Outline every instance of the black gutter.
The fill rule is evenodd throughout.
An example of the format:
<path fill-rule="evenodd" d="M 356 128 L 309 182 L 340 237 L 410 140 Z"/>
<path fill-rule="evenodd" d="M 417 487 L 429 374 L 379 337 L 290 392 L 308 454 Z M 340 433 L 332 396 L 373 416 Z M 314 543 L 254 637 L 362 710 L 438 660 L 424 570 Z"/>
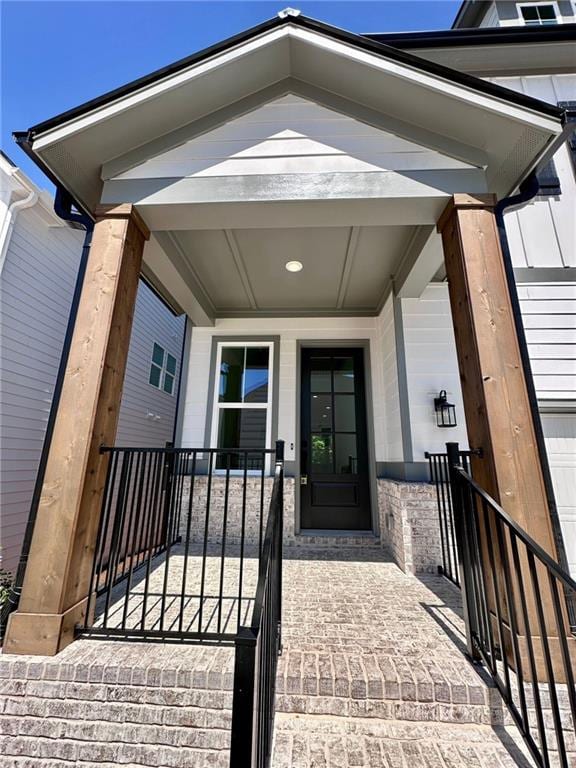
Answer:
<path fill-rule="evenodd" d="M 499 200 L 495 207 L 495 214 L 503 255 L 508 291 L 510 298 L 525 380 L 527 386 L 530 409 L 535 432 L 538 453 L 544 481 L 549 512 L 551 520 L 558 561 L 564 571 L 569 572 L 568 562 L 557 508 L 548 458 L 528 348 L 510 250 L 504 219 L 504 214 L 507 210 L 521 207 L 536 198 L 540 186 L 534 170 L 520 186 L 519 193 Z"/>
<path fill-rule="evenodd" d="M 83 213 L 72 211 L 78 207 L 68 191 L 58 185 L 53 208 L 59 217 L 75 226 L 84 228 L 86 232 L 69 316 L 58 370 L 38 469 L 28 518 L 19 561 L 14 581 L 0 613 L 0 643 L 4 637 L 9 615 L 18 608 L 21 595 L 45 475 L 46 467 L 65 376 L 70 350 L 87 264 L 94 225 L 92 218 Z"/>
<path fill-rule="evenodd" d="M 258 36 L 287 24 L 318 33 L 376 55 L 434 75 L 455 83 L 503 100 L 519 105 L 556 118 L 561 117 L 561 111 L 556 107 L 533 98 L 430 61 L 426 60 L 407 52 L 367 37 L 352 33 L 300 15 L 272 19 L 192 55 L 102 95 L 34 126 L 28 130 L 27 140 L 30 144 L 35 136 L 55 128 L 66 122 L 151 85 L 162 79 L 173 75 L 187 68 L 198 64 L 235 46 L 240 45 Z"/>
<path fill-rule="evenodd" d="M 390 33 L 364 33 L 364 37 L 379 43 L 393 46 L 399 49 L 429 49 L 459 47 L 527 44 L 534 43 L 549 43 L 572 42 L 576 41 L 576 23 L 567 23 L 554 26 L 528 27 L 461 28 L 452 30 Z"/>

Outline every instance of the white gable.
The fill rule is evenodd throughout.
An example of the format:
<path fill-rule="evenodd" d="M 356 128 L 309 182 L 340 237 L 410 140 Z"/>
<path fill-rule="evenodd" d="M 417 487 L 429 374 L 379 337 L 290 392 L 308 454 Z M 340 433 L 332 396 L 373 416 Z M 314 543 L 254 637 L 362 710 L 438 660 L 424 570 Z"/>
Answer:
<path fill-rule="evenodd" d="M 295 95 L 287 95 L 270 102 L 213 130 L 152 158 L 113 178 L 120 180 L 154 178 L 190 178 L 253 175 L 276 175 L 318 173 L 405 171 L 469 169 L 473 166 L 379 129 Z"/>

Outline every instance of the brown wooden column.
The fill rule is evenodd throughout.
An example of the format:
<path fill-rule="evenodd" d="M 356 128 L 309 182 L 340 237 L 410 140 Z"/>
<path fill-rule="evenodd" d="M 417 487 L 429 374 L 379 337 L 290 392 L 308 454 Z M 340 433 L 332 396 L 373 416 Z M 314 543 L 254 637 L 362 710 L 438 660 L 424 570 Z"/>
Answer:
<path fill-rule="evenodd" d="M 438 221 L 438 230 L 442 236 L 468 434 L 471 447 L 483 449 L 484 459 L 474 461 L 475 478 L 533 538 L 556 560 L 557 554 L 524 373 L 494 212 L 496 200 L 492 195 L 455 195 Z"/>
<path fill-rule="evenodd" d="M 132 205 L 97 209 L 97 218 L 48 459 L 19 609 L 10 617 L 4 647 L 4 652 L 54 655 L 73 639 L 74 626 L 84 618 L 107 462 L 107 457 L 100 454 L 100 446 L 114 444 L 143 250 L 150 233 Z"/>

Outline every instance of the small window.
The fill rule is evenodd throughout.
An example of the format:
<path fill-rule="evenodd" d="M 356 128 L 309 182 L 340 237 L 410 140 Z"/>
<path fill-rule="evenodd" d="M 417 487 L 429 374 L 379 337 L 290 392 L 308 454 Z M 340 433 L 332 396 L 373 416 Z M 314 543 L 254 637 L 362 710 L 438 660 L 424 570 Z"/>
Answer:
<path fill-rule="evenodd" d="M 216 364 L 214 406 L 211 441 L 212 446 L 219 448 L 232 448 L 261 450 L 269 446 L 271 438 L 272 368 L 273 344 L 264 342 L 240 343 L 218 343 Z M 231 456 L 229 468 L 233 470 L 242 470 L 245 464 L 241 455 Z M 258 470 L 262 468 L 261 459 L 257 454 L 251 457 L 248 453 L 248 470 Z M 226 468 L 224 459 L 219 457 L 216 464 L 217 469 Z"/>
<path fill-rule="evenodd" d="M 552 159 L 537 173 L 537 177 L 539 184 L 538 196 L 541 197 L 560 196 L 561 192 L 561 186 L 554 162 Z"/>
<path fill-rule="evenodd" d="M 555 3 L 532 3 L 528 4 L 519 4 L 518 7 L 520 14 L 520 18 L 526 26 L 535 26 L 554 25 L 559 23 L 559 16 L 557 7 Z"/>
<path fill-rule="evenodd" d="M 176 358 L 155 342 L 153 346 L 151 366 L 149 376 L 149 383 L 156 388 L 160 389 L 170 395 L 174 394 L 176 370 L 177 363 Z"/>

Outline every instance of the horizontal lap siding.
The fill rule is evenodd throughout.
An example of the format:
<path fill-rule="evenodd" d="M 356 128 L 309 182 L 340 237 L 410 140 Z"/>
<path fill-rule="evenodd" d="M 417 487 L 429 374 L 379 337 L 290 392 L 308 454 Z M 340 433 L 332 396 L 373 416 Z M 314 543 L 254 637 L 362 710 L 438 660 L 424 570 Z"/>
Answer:
<path fill-rule="evenodd" d="M 444 451 L 446 441 L 457 441 L 463 446 L 467 446 L 467 437 L 451 312 L 447 284 L 430 284 L 419 299 L 402 299 L 402 312 L 413 456 L 413 461 L 423 461 L 425 451 Z M 443 388 L 447 392 L 448 400 L 456 405 L 457 428 L 448 429 L 437 428 L 433 403 L 434 399 Z"/>
<path fill-rule="evenodd" d="M 288 95 L 260 107 L 213 130 L 159 155 L 120 175 L 118 179 L 195 177 L 315 173 L 367 172 L 386 170 L 460 169 L 469 168 L 467 164 L 411 142 L 299 97 Z"/>
<path fill-rule="evenodd" d="M 376 320 L 376 343 L 378 367 L 376 374 L 382 379 L 382 402 L 376 401 L 374 406 L 376 425 L 376 434 L 383 448 L 384 461 L 403 461 L 403 449 L 398 378 L 394 317 L 393 299 L 391 295 L 386 302 L 379 316 Z"/>
<path fill-rule="evenodd" d="M 34 207 L 22 211 L 16 218 L 0 282 L 0 542 L 3 568 L 15 571 L 28 515 L 53 394 L 84 237 L 83 233 L 66 227 L 49 226 Z M 176 357 L 179 369 L 185 318 L 175 318 L 146 285 L 141 284 L 139 288 L 120 416 L 118 439 L 122 444 L 163 445 L 172 438 L 177 394 L 172 397 L 151 387 L 148 380 L 153 341 L 157 341 Z"/>
<path fill-rule="evenodd" d="M 0 449 L 1 453 L 0 478 L 1 540 L 3 568 L 15 570 L 27 518 L 54 388 L 83 241 L 83 233 L 66 228 L 48 226 L 35 208 L 22 210 L 16 219 L 0 282 Z"/>
<path fill-rule="evenodd" d="M 116 445 L 149 447 L 162 446 L 168 441 L 172 442 L 177 400 L 177 388 L 180 368 L 185 320 L 184 316 L 175 317 L 146 284 L 140 282 L 138 291 L 120 412 Z M 154 341 L 176 358 L 177 364 L 174 392 L 171 396 L 149 384 L 150 368 Z"/>
<path fill-rule="evenodd" d="M 536 389 L 539 400 L 576 400 L 576 283 L 532 283 L 522 284 L 517 287 Z"/>

